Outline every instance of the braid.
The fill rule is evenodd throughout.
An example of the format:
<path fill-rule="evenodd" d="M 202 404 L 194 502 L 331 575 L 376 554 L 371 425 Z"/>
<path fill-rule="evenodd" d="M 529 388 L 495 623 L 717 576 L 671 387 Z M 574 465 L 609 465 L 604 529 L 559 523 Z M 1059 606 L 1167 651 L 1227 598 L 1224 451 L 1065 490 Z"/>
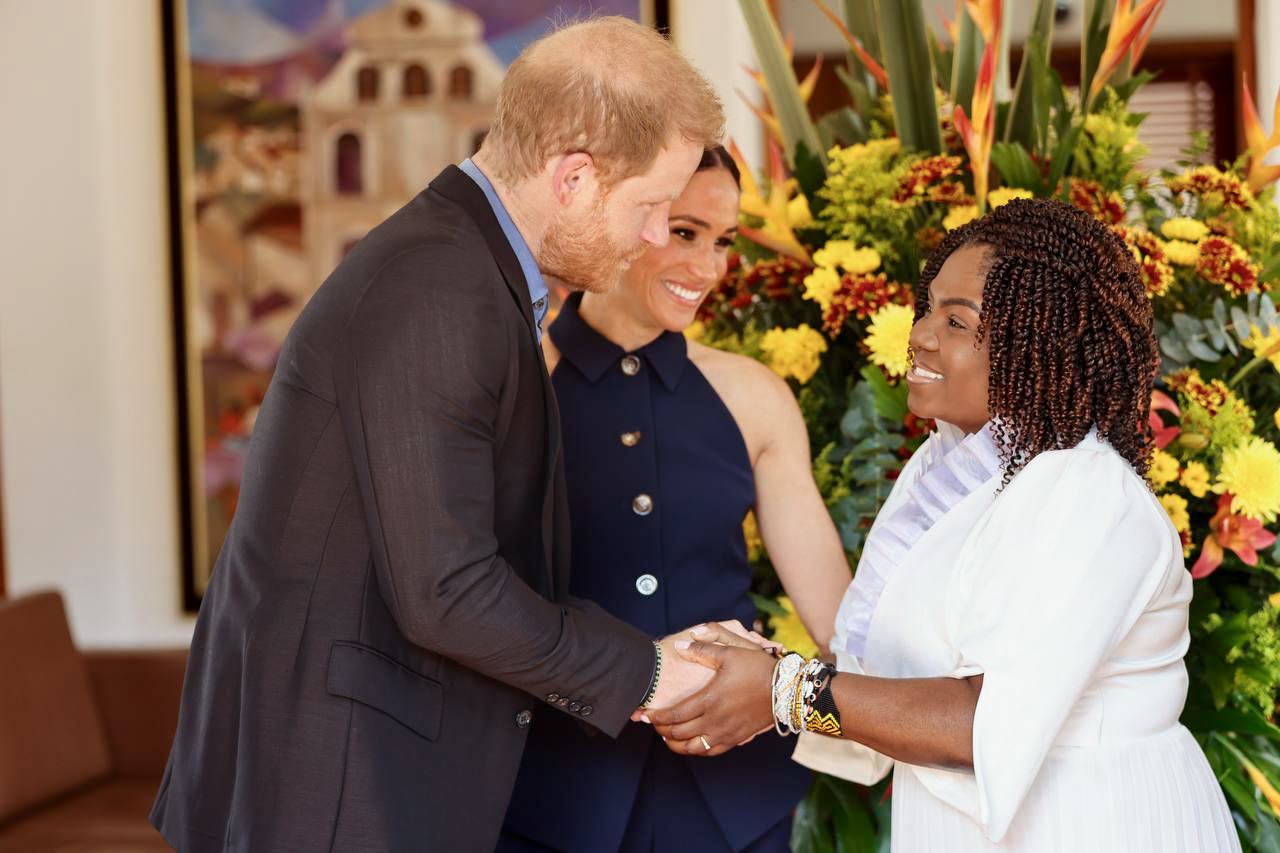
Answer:
<path fill-rule="evenodd" d="M 1032 458 L 1043 451 L 1073 447 L 1093 428 L 1145 478 L 1153 447 L 1147 416 L 1158 357 L 1151 307 L 1134 258 L 1119 237 L 1083 211 L 1058 201 L 1017 199 L 950 233 L 928 258 L 916 294 L 916 319 L 923 317 L 928 305 L 929 286 L 951 254 L 965 246 L 986 246 L 988 251 L 977 342 L 988 341 L 990 364 L 989 407 L 1004 469 L 1003 487 Z"/>

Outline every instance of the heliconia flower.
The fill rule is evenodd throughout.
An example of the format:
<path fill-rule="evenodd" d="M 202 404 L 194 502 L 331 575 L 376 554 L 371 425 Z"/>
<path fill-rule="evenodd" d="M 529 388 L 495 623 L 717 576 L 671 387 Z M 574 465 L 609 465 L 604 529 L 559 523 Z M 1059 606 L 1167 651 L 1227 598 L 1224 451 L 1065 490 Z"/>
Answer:
<path fill-rule="evenodd" d="M 865 50 L 859 39 L 850 32 L 843 20 L 820 0 L 814 0 L 814 3 L 843 36 L 852 51 L 866 70 L 873 76 L 881 88 L 887 91 L 889 87 L 889 82 L 887 74 L 883 67 Z"/>
<path fill-rule="evenodd" d="M 789 195 L 789 183 L 779 146 L 772 138 L 769 142 L 770 168 L 769 193 L 766 199 L 735 143 L 731 142 L 729 148 L 730 155 L 738 166 L 742 177 L 741 186 L 740 211 L 765 221 L 761 228 L 739 226 L 739 233 L 746 238 L 778 253 L 809 262 L 809 253 L 795 235 L 790 217 L 792 212 Z"/>
<path fill-rule="evenodd" d="M 1230 549 L 1248 566 L 1256 566 L 1258 562 L 1258 549 L 1270 547 L 1277 541 L 1276 535 L 1264 529 L 1261 521 L 1231 513 L 1232 494 L 1226 493 L 1220 497 L 1217 512 L 1210 521 L 1211 532 L 1204 542 L 1200 556 L 1192 568 L 1192 578 L 1200 579 L 1212 574 L 1222 563 L 1225 553 L 1224 549 Z"/>
<path fill-rule="evenodd" d="M 1176 438 L 1180 430 L 1179 425 L 1165 426 L 1156 412 L 1160 410 L 1168 411 L 1177 417 L 1181 417 L 1181 412 L 1175 401 L 1162 391 L 1157 389 L 1152 391 L 1152 400 L 1149 419 L 1157 449 L 1163 450 Z"/>
<path fill-rule="evenodd" d="M 1273 130 L 1269 137 L 1265 136 L 1246 80 L 1242 83 L 1243 93 L 1243 122 L 1248 148 L 1249 159 L 1248 184 L 1255 193 L 1268 184 L 1280 179 L 1280 165 L 1265 165 L 1264 160 L 1270 151 L 1280 145 L 1280 92 L 1278 92 L 1274 109 Z"/>
<path fill-rule="evenodd" d="M 1115 73 L 1131 49 L 1130 69 L 1135 68 L 1150 35 L 1150 31 L 1163 7 L 1165 0 L 1145 0 L 1134 10 L 1132 0 L 1117 0 L 1105 45 L 1090 88 L 1088 100 L 1092 101 Z"/>
<path fill-rule="evenodd" d="M 756 103 L 740 90 L 735 90 L 747 105 L 765 126 L 770 136 L 780 144 L 786 145 L 780 124 L 773 110 L 773 98 L 766 77 L 761 71 L 744 66 L 744 69 L 758 85 L 765 95 L 766 103 L 763 107 Z M 807 104 L 813 93 L 822 66 L 823 58 L 819 53 L 813 66 L 797 87 L 802 101 Z M 794 49 L 794 34 L 789 34 L 784 43 L 784 52 L 788 62 L 792 60 Z"/>
<path fill-rule="evenodd" d="M 974 88 L 971 104 L 971 115 L 967 114 L 962 105 L 956 105 L 953 112 L 953 120 L 970 159 L 970 165 L 974 178 L 975 197 L 979 205 L 985 204 L 989 177 L 990 156 L 995 130 L 995 76 L 1002 15 L 1002 0 L 965 0 L 968 11 L 983 34 L 986 44 Z"/>

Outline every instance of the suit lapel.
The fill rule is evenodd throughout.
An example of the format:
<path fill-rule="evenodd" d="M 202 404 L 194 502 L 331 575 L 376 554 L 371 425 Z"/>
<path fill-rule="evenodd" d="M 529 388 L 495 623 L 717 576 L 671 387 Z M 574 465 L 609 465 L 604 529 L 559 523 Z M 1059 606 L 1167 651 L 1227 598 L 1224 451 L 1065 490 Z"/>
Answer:
<path fill-rule="evenodd" d="M 567 553 L 566 543 L 554 543 L 558 539 L 555 504 L 565 496 L 558 494 L 557 481 L 563 482 L 563 476 L 556 473 L 562 468 L 560 422 L 558 407 L 542 350 L 536 337 L 533 312 L 528 284 L 514 251 L 511 247 L 486 196 L 479 186 L 458 167 L 450 165 L 430 184 L 431 188 L 463 208 L 479 228 L 502 274 L 507 287 L 520 310 L 541 370 L 547 422 L 547 446 L 543 490 L 542 532 L 544 555 L 544 593 L 553 598 L 559 588 L 556 566 Z"/>

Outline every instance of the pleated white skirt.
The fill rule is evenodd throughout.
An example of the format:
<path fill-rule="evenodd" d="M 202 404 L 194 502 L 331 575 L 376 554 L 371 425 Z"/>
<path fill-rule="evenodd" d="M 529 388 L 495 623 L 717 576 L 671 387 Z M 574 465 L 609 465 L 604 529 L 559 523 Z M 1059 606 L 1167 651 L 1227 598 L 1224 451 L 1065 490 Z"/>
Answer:
<path fill-rule="evenodd" d="M 1164 732 L 1140 740 L 1094 747 L 1057 747 L 1048 756 L 1008 832 L 998 845 L 988 840 L 975 820 L 932 796 L 908 765 L 898 763 L 894 770 L 892 798 L 892 850 L 896 853 L 977 853 L 981 851 L 1017 851 L 1021 853 L 1113 853 L 1225 853 L 1241 849 L 1224 796 L 1197 742 L 1180 724 Z"/>

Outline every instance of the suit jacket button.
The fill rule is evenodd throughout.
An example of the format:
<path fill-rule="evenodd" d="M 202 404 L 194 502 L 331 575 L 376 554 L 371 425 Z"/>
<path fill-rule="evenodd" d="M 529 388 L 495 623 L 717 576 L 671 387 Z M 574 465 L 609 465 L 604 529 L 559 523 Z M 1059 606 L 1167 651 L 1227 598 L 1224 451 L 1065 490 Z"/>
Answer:
<path fill-rule="evenodd" d="M 632 505 L 634 513 L 640 516 L 646 516 L 650 514 L 654 507 L 654 502 L 650 495 L 641 493 L 633 499 Z"/>
<path fill-rule="evenodd" d="M 590 705 L 586 705 L 582 707 L 580 714 L 584 717 L 589 717 L 593 712 L 593 707 Z"/>
<path fill-rule="evenodd" d="M 635 584 L 637 591 L 644 596 L 650 596 L 654 594 L 658 587 L 658 580 L 651 574 L 644 574 L 637 578 Z"/>
<path fill-rule="evenodd" d="M 641 431 L 630 431 L 621 433 L 620 438 L 621 443 L 626 447 L 634 447 L 639 443 L 641 436 Z"/>
<path fill-rule="evenodd" d="M 516 715 L 515 720 L 518 727 L 525 728 L 531 724 L 532 720 L 532 712 L 526 709 L 522 709 Z"/>
<path fill-rule="evenodd" d="M 577 713 L 582 707 L 581 703 L 577 701 L 572 701 L 569 706 L 569 710 L 574 713 Z"/>
<path fill-rule="evenodd" d="M 560 697 L 558 693 L 553 692 L 548 694 L 545 698 L 546 702 L 551 703 L 555 703 Z"/>
<path fill-rule="evenodd" d="M 620 366 L 623 373 L 628 376 L 635 376 L 639 372 L 641 365 L 640 359 L 633 355 L 626 355 L 621 359 Z"/>

